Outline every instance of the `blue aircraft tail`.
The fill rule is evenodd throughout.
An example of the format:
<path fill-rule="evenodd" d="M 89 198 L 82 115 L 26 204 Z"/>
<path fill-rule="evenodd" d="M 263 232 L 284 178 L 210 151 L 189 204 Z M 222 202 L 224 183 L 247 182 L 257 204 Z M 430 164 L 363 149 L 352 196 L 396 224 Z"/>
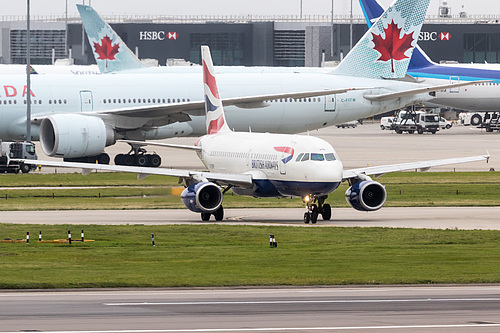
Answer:
<path fill-rule="evenodd" d="M 381 17 L 384 12 L 383 8 L 378 4 L 376 0 L 359 0 L 361 8 L 368 26 L 370 29 L 374 23 Z M 421 48 L 417 45 L 413 53 L 409 64 L 408 71 L 412 71 L 413 69 L 425 67 L 434 65 L 434 64 Z"/>

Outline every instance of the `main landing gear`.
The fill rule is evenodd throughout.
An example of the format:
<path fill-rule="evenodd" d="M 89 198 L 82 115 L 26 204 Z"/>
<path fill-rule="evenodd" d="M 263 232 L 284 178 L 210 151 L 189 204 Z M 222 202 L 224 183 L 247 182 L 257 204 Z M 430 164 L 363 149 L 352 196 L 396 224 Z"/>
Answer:
<path fill-rule="evenodd" d="M 305 196 L 303 199 L 307 206 L 307 210 L 304 214 L 304 222 L 307 224 L 311 223 L 316 224 L 318 217 L 318 215 L 322 215 L 323 220 L 330 220 L 332 212 L 331 211 L 331 205 L 323 203 L 327 198 L 327 196 L 316 197 L 314 196 Z"/>
<path fill-rule="evenodd" d="M 215 212 L 211 213 L 201 213 L 201 217 L 202 221 L 209 221 L 212 214 L 213 215 L 214 215 L 215 220 L 218 221 L 222 221 L 224 216 L 224 211 L 222 206 L 220 206 Z"/>
<path fill-rule="evenodd" d="M 136 148 L 132 147 L 131 151 L 126 154 L 120 154 L 116 155 L 114 161 L 115 165 L 137 166 L 144 167 L 159 167 L 161 164 L 161 157 L 156 154 L 146 154 L 146 150 L 140 147 Z"/>

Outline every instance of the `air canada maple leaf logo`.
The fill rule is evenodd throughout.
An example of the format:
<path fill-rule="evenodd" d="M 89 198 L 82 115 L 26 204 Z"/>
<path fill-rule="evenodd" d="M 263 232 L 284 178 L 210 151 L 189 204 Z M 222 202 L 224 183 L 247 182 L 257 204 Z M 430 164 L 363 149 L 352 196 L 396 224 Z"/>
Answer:
<path fill-rule="evenodd" d="M 101 44 L 94 42 L 94 44 L 95 52 L 99 55 L 98 59 L 102 60 L 106 60 L 106 67 L 107 65 L 107 60 L 115 60 L 115 56 L 119 51 L 119 44 L 117 43 L 113 45 L 111 38 L 107 36 L 106 36 L 101 39 Z"/>
<path fill-rule="evenodd" d="M 394 74 L 394 60 L 402 60 L 408 58 L 404 53 L 412 47 L 413 37 L 413 33 L 409 34 L 405 34 L 400 38 L 401 30 L 393 21 L 384 29 L 385 35 L 385 40 L 382 35 L 377 35 L 372 32 L 374 45 L 375 50 L 381 53 L 380 58 L 376 61 L 391 61 L 392 71 Z"/>

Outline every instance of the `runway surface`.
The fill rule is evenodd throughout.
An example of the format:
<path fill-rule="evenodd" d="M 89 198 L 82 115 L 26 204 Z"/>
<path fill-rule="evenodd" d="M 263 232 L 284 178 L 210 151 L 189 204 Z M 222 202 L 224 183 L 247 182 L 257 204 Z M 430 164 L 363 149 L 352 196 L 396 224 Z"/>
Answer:
<path fill-rule="evenodd" d="M 394 208 L 386 207 L 376 212 L 360 212 L 350 208 L 333 209 L 332 221 L 318 220 L 318 224 L 304 224 L 302 219 L 305 209 L 295 208 L 225 209 L 225 219 L 219 224 L 248 225 L 264 225 L 268 224 L 288 226 L 311 227 L 331 226 L 348 227 L 387 227 L 410 228 L 453 229 L 483 229 L 500 230 L 500 207 L 406 207 Z M 185 209 L 167 209 L 163 210 L 112 210 L 80 211 L 2 211 L 2 223 L 67 224 L 83 225 L 94 224 L 132 224 L 156 225 L 161 224 L 201 224 L 214 223 L 216 221 L 202 222 L 199 214 L 193 213 Z"/>
<path fill-rule="evenodd" d="M 98 290 L 49 292 L 0 292 L 0 331 L 5 332 L 79 332 L 126 333 L 147 332 L 151 333 L 170 332 L 473 332 L 500 332 L 500 286 L 457 286 L 421 287 L 407 286 L 402 287 L 294 288 L 289 289 L 191 290 L 129 290 L 107 291 Z"/>

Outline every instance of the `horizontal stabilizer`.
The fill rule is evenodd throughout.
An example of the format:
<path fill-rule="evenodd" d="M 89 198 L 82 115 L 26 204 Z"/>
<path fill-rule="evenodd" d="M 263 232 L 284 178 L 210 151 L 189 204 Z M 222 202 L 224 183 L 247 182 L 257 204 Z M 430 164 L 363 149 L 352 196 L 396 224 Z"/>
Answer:
<path fill-rule="evenodd" d="M 404 91 L 397 92 L 377 95 L 365 95 L 364 98 L 373 101 L 384 101 L 398 98 L 406 96 L 414 95 L 448 89 L 479 84 L 484 83 L 493 82 L 490 80 L 481 80 L 483 81 L 465 82 L 434 86 L 425 86 L 421 88 L 412 89 Z"/>

